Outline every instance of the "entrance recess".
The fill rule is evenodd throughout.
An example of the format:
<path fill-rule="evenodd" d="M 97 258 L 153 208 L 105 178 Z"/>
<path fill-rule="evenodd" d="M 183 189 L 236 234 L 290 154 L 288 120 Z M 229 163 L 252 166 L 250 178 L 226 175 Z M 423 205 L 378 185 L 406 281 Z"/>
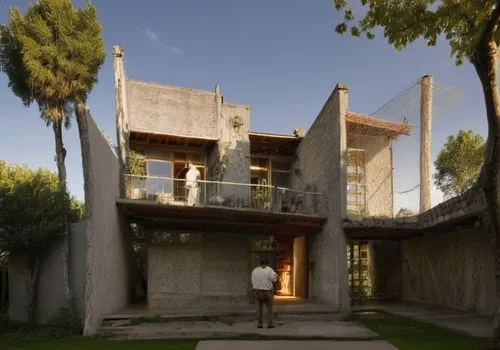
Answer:
<path fill-rule="evenodd" d="M 303 298 L 307 298 L 307 286 L 308 282 L 307 269 L 307 249 L 305 237 L 280 237 L 268 236 L 253 241 L 252 262 L 252 269 L 258 266 L 260 257 L 267 257 L 271 267 L 278 273 L 278 280 L 275 286 L 275 295 L 280 297 Z"/>

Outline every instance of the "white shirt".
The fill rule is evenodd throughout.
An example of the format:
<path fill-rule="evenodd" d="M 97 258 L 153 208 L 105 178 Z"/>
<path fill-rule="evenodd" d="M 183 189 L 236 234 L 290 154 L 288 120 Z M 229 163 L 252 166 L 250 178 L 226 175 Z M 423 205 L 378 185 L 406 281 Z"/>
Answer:
<path fill-rule="evenodd" d="M 253 289 L 262 290 L 273 290 L 273 283 L 277 281 L 277 275 L 275 271 L 271 267 L 267 266 L 268 267 L 263 268 L 259 266 L 253 270 L 251 277 L 252 281 Z"/>
<path fill-rule="evenodd" d="M 191 168 L 186 174 L 186 186 L 189 187 L 196 187 L 197 185 L 197 181 L 201 174 L 200 174 L 199 170 L 195 167 L 193 168 Z"/>

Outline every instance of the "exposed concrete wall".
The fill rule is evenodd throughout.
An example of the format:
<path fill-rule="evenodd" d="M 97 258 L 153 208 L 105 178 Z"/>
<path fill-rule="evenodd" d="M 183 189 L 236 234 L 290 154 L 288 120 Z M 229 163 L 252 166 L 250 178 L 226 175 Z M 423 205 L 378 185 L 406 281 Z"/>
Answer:
<path fill-rule="evenodd" d="M 45 257 L 40 266 L 37 293 L 37 298 L 36 323 L 44 323 L 48 321 L 64 303 L 65 299 L 64 293 L 63 262 L 62 246 L 61 242 L 56 242 L 48 250 Z M 28 306 L 29 304 L 28 285 L 30 278 L 30 273 L 29 268 L 24 258 L 17 256 L 9 256 L 9 318 L 14 321 L 25 322 L 29 322 Z"/>
<path fill-rule="evenodd" d="M 64 287 L 62 242 L 55 242 L 50 248 L 40 266 L 37 297 L 36 323 L 45 323 L 50 320 L 65 302 Z M 28 267 L 22 257 L 12 256 L 9 259 L 9 316 L 13 321 L 28 322 L 28 312 L 27 308 L 29 303 L 26 286 L 29 280 L 30 273 Z M 85 233 L 86 221 L 81 222 L 70 226 L 69 238 L 68 242 L 69 246 L 69 276 L 74 298 L 81 311 L 83 311 L 83 299 L 85 255 Z"/>
<path fill-rule="evenodd" d="M 128 305 L 130 294 L 129 265 L 129 236 L 124 229 L 122 220 L 116 206 L 116 200 L 119 196 L 119 167 L 117 158 L 111 149 L 108 143 L 97 127 L 93 120 L 89 117 L 88 122 L 89 130 L 91 187 L 92 191 L 90 195 L 91 209 L 87 238 L 86 288 L 85 293 L 85 325 L 84 334 L 89 335 L 94 334 L 98 329 L 104 316 L 118 311 Z"/>
<path fill-rule="evenodd" d="M 250 183 L 250 147 L 249 140 L 250 108 L 244 105 L 222 104 L 222 109 L 221 118 L 219 121 L 219 145 L 222 149 L 222 155 L 227 156 L 226 166 L 223 181 L 229 182 Z M 239 126 L 238 122 L 242 123 Z"/>
<path fill-rule="evenodd" d="M 137 81 L 127 80 L 127 91 L 129 122 L 130 131 L 144 131 L 156 133 L 208 138 L 217 138 L 216 97 L 215 93 L 197 90 Z"/>
<path fill-rule="evenodd" d="M 347 134 L 347 147 L 361 149 L 365 150 L 366 161 L 365 165 L 366 177 L 366 200 L 368 216 L 384 216 L 393 217 L 393 178 L 391 140 L 386 136 L 375 136 L 356 134 Z"/>
<path fill-rule="evenodd" d="M 325 193 L 326 206 L 321 209 L 328 214 L 328 218 L 321 232 L 309 238 L 308 244 L 309 272 L 309 297 L 318 299 L 336 306 L 339 311 L 348 311 L 350 307 L 346 261 L 346 246 L 345 237 L 341 224 L 341 218 L 345 217 L 346 203 L 346 181 L 345 158 L 346 143 L 345 118 L 347 106 L 347 89 L 337 86 L 326 102 L 320 113 L 300 144 L 297 151 L 298 160 L 295 165 L 295 169 L 300 169 L 301 177 L 294 176 L 292 182 L 293 188 L 301 190 L 307 188 L 314 188 L 319 192 Z"/>
<path fill-rule="evenodd" d="M 403 267 L 403 298 L 408 301 L 421 302 L 465 310 L 473 311 L 483 314 L 493 314 L 496 306 L 496 298 L 494 253 L 489 239 L 484 229 L 477 227 L 471 229 L 439 235 L 431 234 L 421 237 L 407 240 L 402 243 Z"/>
<path fill-rule="evenodd" d="M 120 172 L 125 173 L 129 146 L 129 120 L 126 77 L 124 65 L 124 50 L 118 46 L 113 46 L 113 59 L 114 69 L 115 91 L 116 119 L 117 142 L 118 148 L 118 154 Z M 120 177 L 120 183 L 121 193 L 125 195 L 125 184 L 122 177 Z"/>
<path fill-rule="evenodd" d="M 86 237 L 88 221 L 81 221 L 70 226 L 69 248 L 70 264 L 69 262 L 70 281 L 74 300 L 83 316 L 84 310 L 84 301 L 86 270 L 85 272 L 86 254 Z"/>
<path fill-rule="evenodd" d="M 216 309 L 220 307 L 229 307 L 249 304 L 248 291 L 250 280 L 250 266 L 249 261 L 251 256 L 249 236 L 245 235 L 229 234 L 222 233 L 218 234 L 204 234 L 198 243 L 183 244 L 151 245 L 148 250 L 148 308 L 153 309 L 184 309 L 189 308 Z"/>

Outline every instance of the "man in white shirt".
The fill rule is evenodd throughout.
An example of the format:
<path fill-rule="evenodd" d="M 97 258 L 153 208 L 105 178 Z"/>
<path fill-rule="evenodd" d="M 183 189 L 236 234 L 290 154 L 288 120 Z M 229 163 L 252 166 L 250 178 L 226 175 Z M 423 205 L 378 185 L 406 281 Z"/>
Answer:
<path fill-rule="evenodd" d="M 186 175 L 186 187 L 188 191 L 187 205 L 192 206 L 196 205 L 198 201 L 198 192 L 199 188 L 198 185 L 198 181 L 201 176 L 199 171 L 191 161 L 188 164 L 189 169 Z"/>
<path fill-rule="evenodd" d="M 262 328 L 263 324 L 262 313 L 263 305 L 265 305 L 267 310 L 267 324 L 268 328 L 274 328 L 273 321 L 273 285 L 277 280 L 277 273 L 269 266 L 269 262 L 267 258 L 263 257 L 260 260 L 260 266 L 254 269 L 251 276 L 254 293 L 257 306 L 257 310 L 258 328 Z"/>

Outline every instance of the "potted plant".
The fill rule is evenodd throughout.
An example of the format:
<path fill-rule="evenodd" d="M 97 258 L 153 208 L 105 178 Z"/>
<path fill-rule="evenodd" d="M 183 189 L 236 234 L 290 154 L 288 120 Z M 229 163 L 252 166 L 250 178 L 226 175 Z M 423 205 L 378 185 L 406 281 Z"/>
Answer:
<path fill-rule="evenodd" d="M 128 196 L 131 199 L 144 199 L 146 196 L 146 191 L 142 184 L 146 181 L 145 177 L 147 172 L 146 169 L 146 160 L 145 156 L 135 151 L 131 150 L 128 155 L 126 167 L 127 169 L 127 175 L 126 179 Z"/>

